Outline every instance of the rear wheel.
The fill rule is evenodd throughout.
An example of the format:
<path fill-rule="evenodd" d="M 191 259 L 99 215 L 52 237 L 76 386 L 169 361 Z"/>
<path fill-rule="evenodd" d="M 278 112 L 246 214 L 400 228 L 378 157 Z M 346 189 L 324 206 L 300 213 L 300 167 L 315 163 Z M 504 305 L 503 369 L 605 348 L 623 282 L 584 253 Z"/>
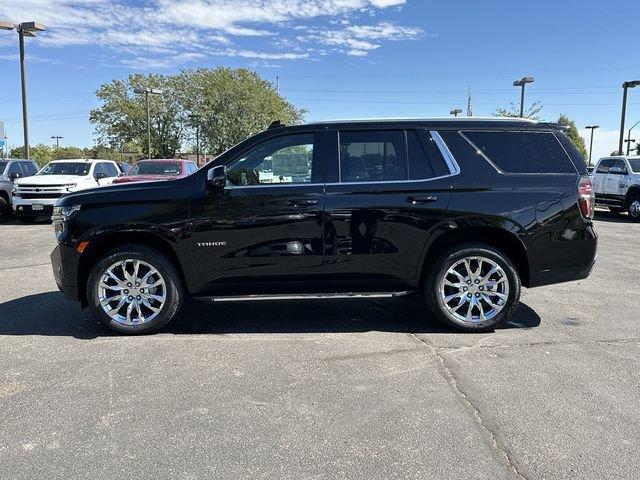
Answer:
<path fill-rule="evenodd" d="M 434 263 L 425 280 L 424 291 L 427 304 L 436 318 L 446 325 L 468 332 L 491 330 L 507 322 L 518 306 L 521 287 L 520 279 L 511 260 L 499 250 L 491 246 L 478 243 L 468 243 L 455 246 L 438 257 Z"/>
<path fill-rule="evenodd" d="M 640 196 L 636 195 L 630 199 L 629 205 L 627 209 L 628 215 L 633 219 L 640 222 Z"/>
<path fill-rule="evenodd" d="M 183 301 L 184 292 L 179 274 L 174 266 L 161 252 L 145 246 L 132 244 L 121 247 L 113 251 L 98 261 L 91 271 L 87 283 L 87 298 L 89 306 L 98 319 L 110 328 L 121 333 L 134 334 L 147 333 L 162 328 L 174 318 Z"/>

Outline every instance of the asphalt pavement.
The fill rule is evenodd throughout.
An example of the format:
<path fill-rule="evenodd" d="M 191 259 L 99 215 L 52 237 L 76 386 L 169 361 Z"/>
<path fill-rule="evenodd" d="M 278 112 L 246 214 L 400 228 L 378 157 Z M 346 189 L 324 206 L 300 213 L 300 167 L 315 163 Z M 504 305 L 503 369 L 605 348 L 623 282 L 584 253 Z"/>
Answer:
<path fill-rule="evenodd" d="M 0 479 L 230 478 L 235 479 L 636 479 L 640 477 L 640 324 L 638 301 L 640 223 L 599 211 L 596 222 L 600 237 L 598 265 L 589 280 L 523 291 L 522 304 L 508 327 L 487 334 L 459 334 L 440 328 L 417 299 L 305 301 L 186 306 L 177 320 L 157 335 L 127 337 L 111 334 L 75 303 L 65 300 L 55 287 L 48 257 L 55 242 L 50 224 L 0 223 Z"/>

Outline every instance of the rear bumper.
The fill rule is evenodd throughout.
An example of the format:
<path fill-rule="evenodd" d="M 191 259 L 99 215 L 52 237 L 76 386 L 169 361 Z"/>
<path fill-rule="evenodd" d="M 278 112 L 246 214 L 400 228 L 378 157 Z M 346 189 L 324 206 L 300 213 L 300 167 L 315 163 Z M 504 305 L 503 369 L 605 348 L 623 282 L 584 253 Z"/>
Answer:
<path fill-rule="evenodd" d="M 59 244 L 55 248 L 50 255 L 53 272 L 55 281 L 59 290 L 63 293 L 65 297 L 71 300 L 79 301 L 79 291 L 77 283 L 77 260 L 75 255 L 72 256 L 67 250 L 73 250 Z"/>
<path fill-rule="evenodd" d="M 597 256 L 596 254 L 588 265 L 574 268 L 569 268 L 551 269 L 542 271 L 532 272 L 530 276 L 529 288 L 555 284 L 586 279 L 590 275 L 594 268 L 597 260 Z"/>

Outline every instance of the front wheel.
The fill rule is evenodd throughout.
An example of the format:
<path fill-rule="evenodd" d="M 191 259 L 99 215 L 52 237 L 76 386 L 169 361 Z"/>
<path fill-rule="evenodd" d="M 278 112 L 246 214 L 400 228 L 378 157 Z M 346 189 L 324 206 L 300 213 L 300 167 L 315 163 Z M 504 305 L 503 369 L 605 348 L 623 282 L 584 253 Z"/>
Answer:
<path fill-rule="evenodd" d="M 162 328 L 174 318 L 183 301 L 184 291 L 180 277 L 175 267 L 161 252 L 143 245 L 131 245 L 122 246 L 108 254 L 96 263 L 89 275 L 87 283 L 87 298 L 90 308 L 99 320 L 113 330 L 121 333 L 134 334 L 147 333 Z"/>
<path fill-rule="evenodd" d="M 631 198 L 629 205 L 627 209 L 628 215 L 633 219 L 637 221 L 640 221 L 640 196 L 636 196 Z"/>
<path fill-rule="evenodd" d="M 448 326 L 464 331 L 472 332 L 492 330 L 507 322 L 518 306 L 520 296 L 521 284 L 517 271 L 509 258 L 499 250 L 491 246 L 477 243 L 467 243 L 456 246 L 436 258 L 425 280 L 424 291 L 427 304 L 437 319 Z"/>

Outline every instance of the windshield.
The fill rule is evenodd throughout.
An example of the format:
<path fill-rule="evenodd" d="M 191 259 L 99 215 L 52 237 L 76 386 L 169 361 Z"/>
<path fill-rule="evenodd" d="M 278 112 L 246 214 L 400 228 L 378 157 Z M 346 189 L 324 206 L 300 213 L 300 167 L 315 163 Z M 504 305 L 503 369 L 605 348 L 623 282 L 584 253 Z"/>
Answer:
<path fill-rule="evenodd" d="M 636 173 L 640 173 L 640 159 L 629 159 L 629 162 L 631 166 L 631 169 Z"/>
<path fill-rule="evenodd" d="M 154 162 L 144 161 L 136 164 L 130 172 L 129 175 L 160 175 L 175 176 L 180 174 L 180 166 L 178 163 L 166 162 Z"/>
<path fill-rule="evenodd" d="M 1 176 L 5 169 L 8 164 L 8 162 L 4 161 L 0 161 L 0 174 Z"/>
<path fill-rule="evenodd" d="M 84 176 L 88 174 L 90 169 L 91 164 L 84 162 L 53 162 L 46 165 L 37 175 L 69 175 Z"/>

